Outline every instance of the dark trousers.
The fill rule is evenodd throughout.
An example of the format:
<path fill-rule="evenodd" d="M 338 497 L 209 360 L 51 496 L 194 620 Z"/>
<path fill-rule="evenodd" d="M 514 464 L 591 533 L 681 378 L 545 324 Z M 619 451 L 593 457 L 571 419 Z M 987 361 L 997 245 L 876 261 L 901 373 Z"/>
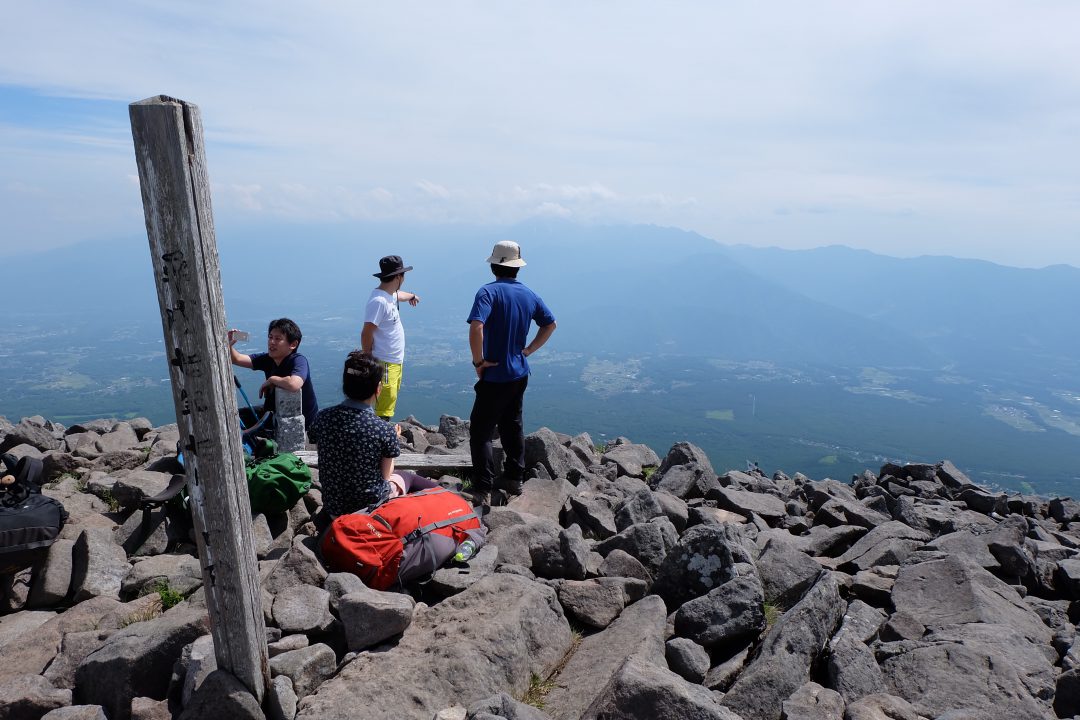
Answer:
<path fill-rule="evenodd" d="M 492 437 L 497 427 L 505 456 L 503 474 L 509 480 L 515 482 L 520 481 L 524 474 L 524 441 L 522 417 L 523 397 L 529 380 L 527 376 L 515 381 L 502 383 L 479 381 L 473 386 L 476 394 L 470 418 L 470 446 L 473 469 L 473 487 L 481 491 L 490 491 L 494 488 L 495 471 L 492 448 Z"/>

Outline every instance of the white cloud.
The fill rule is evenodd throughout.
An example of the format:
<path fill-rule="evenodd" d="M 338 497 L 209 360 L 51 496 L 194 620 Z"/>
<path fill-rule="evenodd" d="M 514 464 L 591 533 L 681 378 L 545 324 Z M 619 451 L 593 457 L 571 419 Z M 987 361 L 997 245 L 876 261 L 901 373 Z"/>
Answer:
<path fill-rule="evenodd" d="M 510 222 L 544 210 L 586 220 L 648 222 L 681 226 L 723 239 L 795 246 L 836 238 L 884 252 L 905 252 L 915 243 L 1022 264 L 1080 260 L 1074 229 L 1080 224 L 1080 168 L 1075 151 L 1080 111 L 1080 5 L 1058 0 L 1027 4 L 990 0 L 801 3 L 791 0 L 750 6 L 695 1 L 664 6 L 633 0 L 612 7 L 589 3 L 371 3 L 231 0 L 187 3 L 56 0 L 12 5 L 0 30 L 0 86 L 6 125 L 0 125 L 0 181 L 48 189 L 36 203 L 0 198 L 0 241 L 32 231 L 55 242 L 71 242 L 91 223 L 98 232 L 141 231 L 140 199 L 128 180 L 134 167 L 125 104 L 163 91 L 200 104 L 217 211 L 238 222 L 267 216 L 295 219 L 354 218 Z"/>
<path fill-rule="evenodd" d="M 426 195 L 434 198 L 445 199 L 450 197 L 450 192 L 443 186 L 427 180 L 420 180 L 415 183 L 416 188 Z"/>

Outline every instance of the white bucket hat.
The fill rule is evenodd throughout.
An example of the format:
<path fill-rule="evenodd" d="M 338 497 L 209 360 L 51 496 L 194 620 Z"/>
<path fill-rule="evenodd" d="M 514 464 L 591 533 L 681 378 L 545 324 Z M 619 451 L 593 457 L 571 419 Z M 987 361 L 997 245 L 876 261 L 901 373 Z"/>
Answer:
<path fill-rule="evenodd" d="M 505 240 L 496 243 L 493 249 L 491 256 L 487 259 L 486 263 L 510 267 L 523 267 L 527 263 L 521 258 L 520 247 L 516 242 Z"/>

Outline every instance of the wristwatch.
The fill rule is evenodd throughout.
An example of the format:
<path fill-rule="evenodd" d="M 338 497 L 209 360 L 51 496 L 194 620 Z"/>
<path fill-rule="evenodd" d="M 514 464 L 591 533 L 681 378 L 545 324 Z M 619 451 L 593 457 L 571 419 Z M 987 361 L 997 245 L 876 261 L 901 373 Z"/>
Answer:
<path fill-rule="evenodd" d="M 475 361 L 472 363 L 475 368 L 479 368 L 485 361 L 486 360 L 482 359 L 479 361 Z"/>

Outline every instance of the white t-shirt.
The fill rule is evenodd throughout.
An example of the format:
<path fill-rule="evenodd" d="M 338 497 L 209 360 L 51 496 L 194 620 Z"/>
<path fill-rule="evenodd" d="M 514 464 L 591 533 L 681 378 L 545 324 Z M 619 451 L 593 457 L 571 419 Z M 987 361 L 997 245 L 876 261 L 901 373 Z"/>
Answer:
<path fill-rule="evenodd" d="M 380 361 L 401 364 L 404 358 L 405 336 L 396 302 L 396 297 L 376 287 L 372 292 L 365 309 L 364 323 L 372 323 L 376 326 L 372 351 L 373 356 Z"/>

